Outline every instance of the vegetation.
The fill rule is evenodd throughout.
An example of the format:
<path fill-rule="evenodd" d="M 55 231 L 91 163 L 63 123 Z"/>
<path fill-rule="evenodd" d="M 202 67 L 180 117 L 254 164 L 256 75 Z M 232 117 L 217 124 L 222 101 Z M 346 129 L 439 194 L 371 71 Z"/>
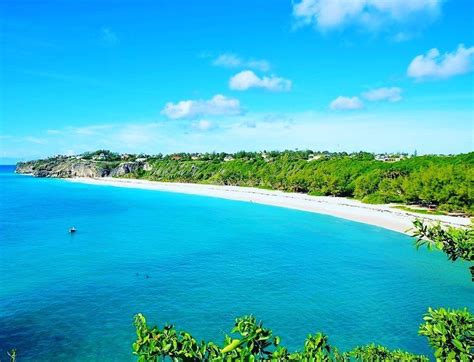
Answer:
<path fill-rule="evenodd" d="M 423 209 L 410 207 L 404 206 L 393 206 L 393 208 L 409 212 L 427 215 L 447 215 L 447 213 L 446 212 L 428 209 Z"/>
<path fill-rule="evenodd" d="M 445 228 L 440 224 L 428 225 L 417 219 L 414 223 L 415 229 L 413 236 L 417 237 L 416 244 L 417 248 L 425 246 L 429 249 L 437 249 L 442 251 L 447 255 L 449 260 L 454 261 L 461 259 L 470 262 L 474 262 L 474 228 L 472 224 L 467 228 Z M 474 280 L 474 265 L 470 265 L 470 269 L 473 282 Z"/>
<path fill-rule="evenodd" d="M 400 203 L 421 205 L 440 211 L 474 214 L 474 206 L 472 190 L 474 175 L 474 153 L 451 156 L 426 156 L 406 158 L 396 162 L 382 162 L 374 159 L 374 155 L 366 153 L 315 153 L 308 151 L 261 152 L 260 153 L 240 152 L 230 155 L 224 153 L 195 155 L 189 154 L 159 155 L 149 159 L 149 171 L 139 170 L 128 177 L 143 178 L 160 181 L 206 183 L 257 187 L 321 195 L 353 197 L 368 203 Z"/>
<path fill-rule="evenodd" d="M 9 355 L 10 362 L 16 362 L 16 355 L 17 357 L 16 349 L 12 349 L 11 351 L 7 352 L 8 357 Z"/>
<path fill-rule="evenodd" d="M 430 344 L 435 351 L 435 356 L 438 361 L 474 361 L 474 316 L 467 309 L 461 310 L 453 310 L 441 308 L 437 310 L 429 308 L 428 312 L 424 317 L 425 323 L 420 326 L 419 334 L 427 337 Z"/>
<path fill-rule="evenodd" d="M 145 317 L 139 313 L 135 318 L 135 324 L 137 335 L 137 339 L 133 346 L 133 353 L 138 356 L 138 362 L 161 361 L 168 359 L 175 361 L 289 361 L 348 361 L 352 360 L 363 361 L 428 361 L 427 357 L 398 350 L 391 351 L 385 347 L 372 344 L 370 345 L 357 347 L 351 351 L 343 353 L 329 344 L 328 337 L 322 333 L 308 336 L 301 351 L 291 353 L 282 345 L 279 337 L 273 335 L 271 330 L 266 328 L 252 316 L 237 318 L 234 327 L 231 331 L 232 336 L 226 336 L 222 347 L 213 342 L 197 342 L 188 332 L 179 332 L 171 325 L 165 325 L 162 330 L 156 327 L 148 328 Z"/>
<path fill-rule="evenodd" d="M 153 361 L 163 361 L 168 358 L 175 361 L 319 361 L 429 361 L 426 356 L 412 354 L 401 350 L 390 350 L 382 346 L 372 344 L 357 347 L 347 352 L 342 352 L 329 344 L 328 338 L 323 332 L 308 336 L 301 351 L 291 352 L 282 346 L 280 338 L 273 335 L 271 330 L 266 328 L 252 316 L 237 318 L 230 335 L 225 337 L 222 347 L 213 342 L 197 342 L 188 332 L 179 332 L 171 325 L 165 325 L 163 329 L 148 326 L 145 318 L 141 313 L 134 317 L 137 335 L 137 339 L 133 346 L 133 353 L 138 357 L 138 362 Z M 433 348 L 436 361 L 471 361 L 474 357 L 474 317 L 467 309 L 459 310 L 450 310 L 442 309 L 434 310 L 430 308 L 424 318 L 425 323 L 420 326 L 419 334 L 427 337 L 429 343 Z"/>

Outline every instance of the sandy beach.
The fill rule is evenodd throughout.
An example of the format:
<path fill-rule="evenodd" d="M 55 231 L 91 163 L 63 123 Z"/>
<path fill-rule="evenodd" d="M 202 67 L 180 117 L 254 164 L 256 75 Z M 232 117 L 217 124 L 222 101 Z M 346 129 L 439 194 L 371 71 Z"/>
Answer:
<path fill-rule="evenodd" d="M 470 218 L 438 215 L 431 215 L 417 214 L 393 208 L 389 205 L 377 205 L 365 204 L 356 200 L 338 197 L 320 196 L 312 196 L 305 194 L 293 193 L 245 187 L 197 184 L 158 182 L 134 179 L 105 178 L 74 178 L 65 180 L 81 183 L 162 191 L 207 196 L 263 204 L 329 215 L 349 220 L 368 224 L 403 233 L 409 234 L 408 230 L 412 227 L 412 221 L 417 218 L 432 222 L 438 222 L 457 227 L 470 225 Z"/>

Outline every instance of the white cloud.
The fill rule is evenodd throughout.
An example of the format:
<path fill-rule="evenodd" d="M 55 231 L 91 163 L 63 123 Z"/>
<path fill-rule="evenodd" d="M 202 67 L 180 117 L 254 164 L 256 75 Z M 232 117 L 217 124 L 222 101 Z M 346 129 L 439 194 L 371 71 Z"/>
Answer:
<path fill-rule="evenodd" d="M 462 74 L 468 73 L 473 70 L 474 60 L 474 47 L 466 48 L 461 43 L 454 52 L 441 55 L 438 49 L 434 48 L 430 50 L 424 55 L 419 55 L 414 58 L 407 69 L 407 76 L 418 79 L 425 79 L 429 78 L 434 79 L 443 79 Z"/>
<path fill-rule="evenodd" d="M 212 129 L 214 126 L 212 122 L 208 120 L 204 119 L 202 119 L 192 124 L 192 126 L 196 129 L 203 131 L 206 131 Z"/>
<path fill-rule="evenodd" d="M 238 90 L 243 91 L 252 88 L 261 88 L 266 89 L 272 91 L 288 91 L 291 89 L 292 83 L 291 81 L 280 77 L 273 76 L 269 76 L 258 77 L 253 71 L 249 70 L 245 70 L 236 74 L 230 79 L 229 83 L 229 87 L 234 90 Z"/>
<path fill-rule="evenodd" d="M 220 55 L 213 61 L 213 65 L 225 67 L 230 68 L 247 68 L 256 69 L 262 71 L 268 71 L 270 68 L 270 64 L 267 60 L 249 59 L 243 59 L 235 54 L 229 53 L 225 53 Z"/>
<path fill-rule="evenodd" d="M 184 100 L 177 103 L 168 102 L 165 106 L 161 113 L 169 118 L 174 119 L 192 118 L 200 116 L 215 116 L 228 115 L 226 116 L 238 115 L 242 113 L 239 100 L 234 98 L 229 98 L 219 94 L 208 100 Z"/>
<path fill-rule="evenodd" d="M 335 110 L 355 110 L 363 108 L 363 104 L 359 98 L 355 96 L 353 97 L 348 97 L 340 96 L 333 100 L 330 104 L 330 109 Z"/>
<path fill-rule="evenodd" d="M 385 87 L 375 89 L 362 93 L 362 95 L 366 100 L 373 101 L 382 101 L 397 102 L 402 99 L 401 94 L 401 89 L 397 87 L 391 87 L 389 88 Z"/>
<path fill-rule="evenodd" d="M 112 46 L 114 46 L 118 44 L 119 40 L 115 32 L 110 29 L 111 28 L 105 27 L 101 29 L 101 38 L 103 42 L 107 45 Z"/>
<path fill-rule="evenodd" d="M 322 30 L 330 29 L 339 27 L 354 23 L 367 27 L 379 26 L 388 22 L 403 22 L 419 13 L 428 14 L 436 14 L 439 10 L 442 0 L 303 0 L 293 4 L 293 16 L 302 24 L 313 24 Z"/>

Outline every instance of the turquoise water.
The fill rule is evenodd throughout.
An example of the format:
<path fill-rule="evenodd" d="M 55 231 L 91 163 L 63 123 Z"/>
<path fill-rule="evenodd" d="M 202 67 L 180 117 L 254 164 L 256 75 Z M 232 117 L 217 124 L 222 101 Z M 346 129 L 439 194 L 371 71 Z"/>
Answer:
<path fill-rule="evenodd" d="M 0 177 L 0 359 L 5 359 L 5 350 L 16 347 L 22 361 L 132 361 L 131 344 L 134 339 L 133 314 L 143 312 L 152 324 L 161 324 L 167 321 L 189 331 L 196 337 L 223 340 L 224 332 L 229 331 L 236 316 L 253 313 L 283 338 L 283 343 L 293 349 L 300 347 L 308 333 L 322 331 L 328 334 L 332 343 L 345 349 L 371 341 L 428 355 L 430 350 L 424 338 L 417 335 L 417 329 L 428 306 L 473 307 L 473 285 L 466 265 L 448 262 L 441 253 L 414 250 L 412 238 L 379 228 L 327 216 L 255 204 L 203 197 L 143 190 L 77 184 L 55 179 L 37 179 L 13 174 L 11 168 L 3 168 Z M 66 232 L 72 224 L 79 228 L 75 236 Z"/>

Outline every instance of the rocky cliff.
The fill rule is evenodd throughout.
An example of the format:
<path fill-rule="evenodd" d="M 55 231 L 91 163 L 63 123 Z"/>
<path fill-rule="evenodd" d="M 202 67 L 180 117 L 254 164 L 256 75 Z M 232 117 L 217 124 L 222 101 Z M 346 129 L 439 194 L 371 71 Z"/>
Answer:
<path fill-rule="evenodd" d="M 110 176 L 111 177 L 118 177 L 143 170 L 145 171 L 150 169 L 148 163 L 142 161 L 122 162 L 101 162 L 93 160 L 86 160 L 67 157 L 62 157 L 43 160 L 30 161 L 26 162 L 19 162 L 16 166 L 16 172 L 22 174 L 29 174 L 38 177 L 72 178 L 75 177 L 89 177 L 93 178 Z"/>

